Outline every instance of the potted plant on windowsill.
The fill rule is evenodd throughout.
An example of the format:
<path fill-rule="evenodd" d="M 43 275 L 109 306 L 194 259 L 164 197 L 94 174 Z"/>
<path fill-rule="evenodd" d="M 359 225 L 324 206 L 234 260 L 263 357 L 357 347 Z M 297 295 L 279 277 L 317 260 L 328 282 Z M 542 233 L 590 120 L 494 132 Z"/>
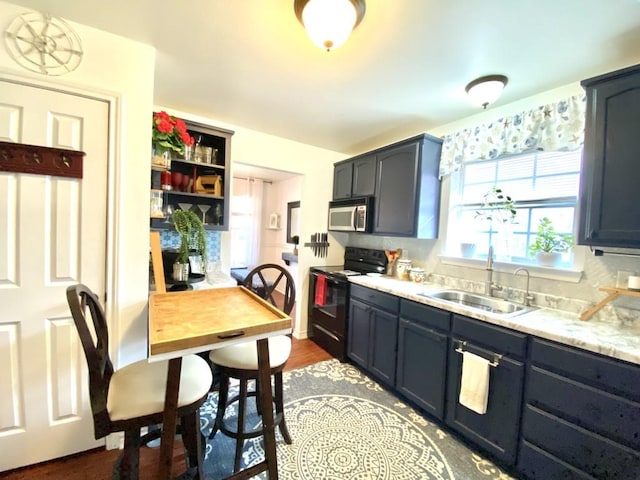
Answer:
<path fill-rule="evenodd" d="M 572 235 L 568 234 L 560 234 L 556 232 L 552 222 L 548 217 L 542 217 L 539 222 L 534 243 L 529 246 L 529 252 L 531 256 L 535 256 L 539 264 L 543 266 L 555 266 L 560 262 L 562 253 L 570 249 L 574 244 Z"/>
<path fill-rule="evenodd" d="M 495 224 L 498 242 L 496 246 L 496 252 L 497 256 L 505 260 L 509 260 L 511 256 L 510 246 L 511 224 L 515 223 L 516 213 L 516 204 L 512 197 L 504 193 L 497 185 L 494 185 L 483 195 L 480 209 L 475 211 L 475 219 L 489 221 L 491 230 Z M 470 248 L 467 244 L 465 248 L 469 249 Z"/>
<path fill-rule="evenodd" d="M 175 229 L 180 237 L 180 244 L 177 257 L 173 267 L 173 279 L 177 282 L 184 283 L 188 283 L 189 275 L 189 257 L 192 255 L 199 255 L 203 265 L 207 264 L 205 230 L 202 222 L 198 216 L 194 212 L 181 210 L 175 210 L 172 215 L 172 221 Z"/>

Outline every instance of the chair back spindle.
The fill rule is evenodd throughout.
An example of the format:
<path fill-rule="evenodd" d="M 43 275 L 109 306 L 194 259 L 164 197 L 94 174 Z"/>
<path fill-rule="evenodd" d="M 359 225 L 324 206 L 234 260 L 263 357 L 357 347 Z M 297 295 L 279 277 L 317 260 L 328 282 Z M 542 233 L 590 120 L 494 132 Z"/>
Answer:
<path fill-rule="evenodd" d="M 288 315 L 290 314 L 295 303 L 295 283 L 289 271 L 277 264 L 262 264 L 251 270 L 247 275 L 244 281 L 244 286 L 261 297 L 269 302 Z M 282 290 L 282 302 L 278 302 L 277 297 L 273 295 L 275 291 Z"/>
<path fill-rule="evenodd" d="M 109 355 L 109 341 L 108 328 L 105 314 L 96 295 L 87 287 L 83 283 L 67 287 L 67 299 L 87 362 L 89 373 L 89 386 L 90 400 L 93 417 L 95 438 L 99 439 L 111 433 L 109 415 L 107 409 L 107 399 L 111 377 L 114 372 L 113 365 Z M 93 325 L 95 336 L 95 342 L 90 330 L 87 312 Z"/>

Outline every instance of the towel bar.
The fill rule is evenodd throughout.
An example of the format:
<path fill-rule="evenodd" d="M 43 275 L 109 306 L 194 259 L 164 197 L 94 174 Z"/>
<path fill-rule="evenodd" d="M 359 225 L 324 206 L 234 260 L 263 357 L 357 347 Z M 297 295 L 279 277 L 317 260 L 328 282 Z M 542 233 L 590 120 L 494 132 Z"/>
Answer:
<path fill-rule="evenodd" d="M 502 355 L 500 354 L 494 353 L 493 356 L 493 360 L 488 362 L 491 367 L 495 367 L 499 366 Z M 458 341 L 458 346 L 455 350 L 456 352 L 461 354 L 465 353 L 465 350 L 463 349 L 466 345 L 466 341 L 460 341 L 459 343 Z"/>

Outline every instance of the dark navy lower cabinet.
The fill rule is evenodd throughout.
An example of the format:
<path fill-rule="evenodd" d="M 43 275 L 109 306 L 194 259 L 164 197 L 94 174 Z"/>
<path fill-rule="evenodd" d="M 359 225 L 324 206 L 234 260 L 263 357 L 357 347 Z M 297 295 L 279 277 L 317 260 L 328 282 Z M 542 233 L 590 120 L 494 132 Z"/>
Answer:
<path fill-rule="evenodd" d="M 436 418 L 483 451 L 501 462 L 514 468 L 520 478 L 531 480 L 640 480 L 640 366 L 535 337 L 368 288 L 351 284 L 348 338 L 348 355 L 351 360 L 420 409 Z M 481 415 L 461 405 L 459 399 L 463 356 L 458 350 L 469 351 L 496 363 L 491 367 L 487 413 Z"/>
<path fill-rule="evenodd" d="M 367 369 L 369 358 L 369 346 L 370 328 L 371 324 L 370 319 L 370 306 L 358 300 L 351 298 L 349 304 L 349 319 L 347 349 L 347 356 L 353 361 L 362 367 Z"/>
<path fill-rule="evenodd" d="M 401 300 L 398 341 L 396 389 L 410 401 L 423 410 L 437 418 L 443 421 L 447 365 L 448 335 L 451 313 L 407 300 Z"/>
<path fill-rule="evenodd" d="M 351 285 L 347 356 L 389 387 L 394 387 L 396 371 L 396 355 L 398 327 L 399 298 L 395 296 L 357 285 Z"/>
<path fill-rule="evenodd" d="M 389 386 L 393 387 L 395 383 L 396 365 L 396 354 L 398 323 L 398 318 L 397 313 L 390 313 L 372 307 L 371 312 L 371 318 L 370 345 L 369 356 L 370 360 L 368 369 L 372 373 L 380 380 Z"/>
<path fill-rule="evenodd" d="M 517 467 L 526 477 L 533 480 L 554 478 L 571 479 L 640 480 L 640 367 L 544 340 L 533 339 L 531 346 L 531 357 L 527 375 L 526 402 L 523 414 L 522 437 Z"/>
<path fill-rule="evenodd" d="M 527 339 L 525 335 L 454 314 L 452 339 L 449 354 L 447 394 L 446 424 L 478 446 L 500 460 L 510 465 L 515 464 L 519 436 L 525 368 L 524 363 Z M 479 414 L 460 404 L 459 399 L 462 368 L 462 356 L 456 349 L 465 350 L 492 361 L 496 359 L 496 365 L 490 368 L 490 378 L 487 413 Z M 507 352 L 511 352 L 512 356 L 507 356 Z"/>

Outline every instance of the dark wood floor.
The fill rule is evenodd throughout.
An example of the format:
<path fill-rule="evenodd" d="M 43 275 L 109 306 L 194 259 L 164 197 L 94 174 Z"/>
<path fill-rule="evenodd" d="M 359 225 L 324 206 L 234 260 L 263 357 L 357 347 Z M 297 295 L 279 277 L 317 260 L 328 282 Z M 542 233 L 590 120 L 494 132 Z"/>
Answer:
<path fill-rule="evenodd" d="M 36 465 L 8 472 L 0 472 L 0 478 L 7 480 L 45 479 L 52 480 L 110 480 L 113 465 L 119 453 L 119 450 L 111 450 L 97 449 L 91 451 Z M 284 370 L 290 370 L 306 366 L 314 363 L 332 358 L 329 354 L 310 340 L 299 340 L 293 339 L 292 352 Z M 156 467 L 159 455 L 159 449 L 143 448 L 141 452 L 140 465 L 140 480 L 153 479 L 156 472 Z M 174 452 L 174 469 L 176 476 L 185 469 L 184 456 L 181 442 L 177 442 Z"/>

